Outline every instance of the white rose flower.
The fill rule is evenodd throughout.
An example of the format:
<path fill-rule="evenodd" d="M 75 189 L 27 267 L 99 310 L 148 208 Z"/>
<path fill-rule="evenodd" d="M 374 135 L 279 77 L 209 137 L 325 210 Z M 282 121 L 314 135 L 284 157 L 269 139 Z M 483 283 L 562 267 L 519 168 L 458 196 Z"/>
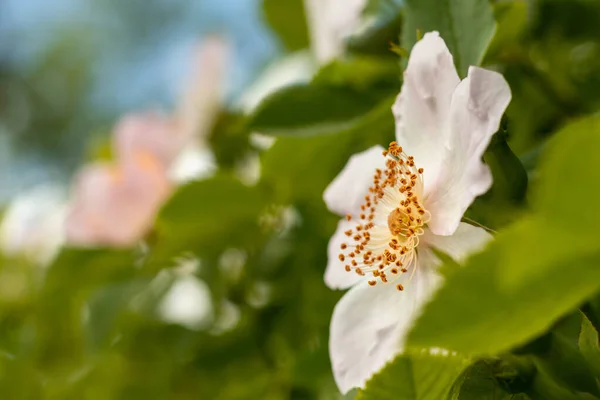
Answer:
<path fill-rule="evenodd" d="M 346 166 L 325 191 L 324 200 L 331 211 L 345 216 L 330 241 L 325 281 L 329 287 L 337 289 L 351 288 L 334 308 L 330 330 L 330 353 L 335 379 L 343 394 L 355 387 L 362 387 L 369 377 L 402 350 L 406 336 L 424 304 L 439 286 L 441 278 L 436 271 L 441 262 L 431 249 L 436 248 L 458 261 L 483 247 L 491 237 L 484 229 L 461 222 L 464 213 L 476 197 L 486 192 L 493 182 L 489 167 L 482 162 L 482 156 L 493 134 L 498 130 L 501 118 L 511 98 L 510 90 L 504 78 L 498 73 L 475 67 L 470 68 L 466 79 L 461 81 L 454 66 L 452 56 L 437 32 L 430 32 L 413 47 L 404 76 L 403 87 L 393 107 L 396 124 L 396 142 L 392 142 L 387 150 L 375 147 L 351 157 Z"/>

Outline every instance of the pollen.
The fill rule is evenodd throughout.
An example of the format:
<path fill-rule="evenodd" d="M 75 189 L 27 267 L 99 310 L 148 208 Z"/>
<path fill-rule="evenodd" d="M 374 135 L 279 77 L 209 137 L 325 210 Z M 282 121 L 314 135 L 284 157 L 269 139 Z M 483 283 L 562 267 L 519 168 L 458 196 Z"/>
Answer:
<path fill-rule="evenodd" d="M 361 212 L 356 219 L 350 214 L 346 215 L 347 220 L 356 222 L 353 228 L 343 232 L 350 238 L 350 243 L 341 243 L 339 258 L 342 262 L 349 257 L 351 263 L 344 267 L 346 271 L 369 277 L 368 284 L 374 287 L 377 283 L 394 284 L 397 290 L 401 291 L 414 274 L 417 265 L 419 237 L 424 233 L 424 228 L 430 219 L 430 214 L 423 206 L 423 168 L 417 168 L 417 159 L 404 153 L 403 148 L 393 141 L 382 154 L 385 159 L 385 168 L 374 170 L 372 184 L 364 198 L 364 202 L 360 207 Z M 398 283 L 399 278 L 403 280 L 402 284 Z M 412 272 L 405 276 L 408 271 Z"/>

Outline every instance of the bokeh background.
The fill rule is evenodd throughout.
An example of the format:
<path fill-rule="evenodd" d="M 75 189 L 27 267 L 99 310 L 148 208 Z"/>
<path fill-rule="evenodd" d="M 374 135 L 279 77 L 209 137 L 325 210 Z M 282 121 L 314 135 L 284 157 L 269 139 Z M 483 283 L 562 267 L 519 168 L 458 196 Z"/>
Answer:
<path fill-rule="evenodd" d="M 344 51 L 325 58 L 301 0 L 1 0 L 0 5 L 0 203 L 3 215 L 0 273 L 0 397 L 8 399 L 333 399 L 342 398 L 334 383 L 327 351 L 329 318 L 341 293 L 327 289 L 322 281 L 328 240 L 338 222 L 321 201 L 322 191 L 353 153 L 394 139 L 394 122 L 388 109 L 401 86 L 403 12 L 403 1 L 371 0 L 360 7 L 359 21 L 342 30 Z M 501 133 L 485 155 L 497 179 L 491 192 L 478 200 L 468 216 L 494 229 L 501 229 L 528 210 L 527 177 L 535 185 L 538 159 L 552 133 L 575 118 L 597 111 L 600 99 L 600 0 L 492 0 L 498 28 L 482 65 L 502 72 L 514 92 Z M 87 162 L 110 158 L 111 131 L 118 120 L 132 111 L 175 109 L 187 85 L 197 44 L 214 34 L 226 39 L 230 52 L 218 115 L 211 131 L 202 133 L 202 153 L 192 161 L 192 183 L 183 184 L 159 213 L 156 225 L 141 244 L 124 249 L 77 249 L 64 246 L 59 229 L 74 174 Z M 266 95 L 289 83 L 297 85 L 257 106 Z"/>
<path fill-rule="evenodd" d="M 2 97 L 2 198 L 4 202 L 11 196 L 37 184 L 50 181 L 62 182 L 84 161 L 96 142 L 105 139 L 115 121 L 125 112 L 149 108 L 166 108 L 174 105 L 183 87 L 192 62 L 194 46 L 207 34 L 222 34 L 230 41 L 234 53 L 227 79 L 226 95 L 231 105 L 268 64 L 282 55 L 284 48 L 265 22 L 259 1 L 90 1 L 59 0 L 50 6 L 43 1 L 6 0 L 0 6 Z"/>

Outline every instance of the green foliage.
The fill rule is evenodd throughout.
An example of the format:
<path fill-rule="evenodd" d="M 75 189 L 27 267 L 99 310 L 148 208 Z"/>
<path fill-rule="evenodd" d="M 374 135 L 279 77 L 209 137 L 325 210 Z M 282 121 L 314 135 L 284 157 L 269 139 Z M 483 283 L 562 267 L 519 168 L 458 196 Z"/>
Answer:
<path fill-rule="evenodd" d="M 263 9 L 266 20 L 271 27 L 279 36 L 287 50 L 293 51 L 302 49 L 308 46 L 309 42 L 309 35 L 307 25 L 303 0 L 288 0 L 284 2 L 276 0 L 263 0 Z"/>
<path fill-rule="evenodd" d="M 309 83 L 285 87 L 270 94 L 250 115 L 223 109 L 208 139 L 219 169 L 213 177 L 180 185 L 159 211 L 151 230 L 137 247 L 122 249 L 63 249 L 45 269 L 25 257 L 8 253 L 0 258 L 0 397 L 10 399 L 140 399 L 341 399 L 332 376 L 328 347 L 329 324 L 333 308 L 343 293 L 328 289 L 323 282 L 328 243 L 339 219 L 324 207 L 323 192 L 351 155 L 394 140 L 395 122 L 390 109 L 402 84 L 402 60 L 389 48 L 391 40 L 410 50 L 420 33 L 437 29 L 450 48 L 461 76 L 470 65 L 482 65 L 502 73 L 511 86 L 512 100 L 501 125 L 483 157 L 493 173 L 493 188 L 473 202 L 464 220 L 490 228 L 495 238 L 487 247 L 461 264 L 439 253 L 445 282 L 424 309 L 408 337 L 406 349 L 358 390 L 355 399 L 510 400 L 600 400 L 600 234 L 600 192 L 597 188 L 600 140 L 600 49 L 597 27 L 600 2 L 588 0 L 549 1 L 423 0 L 372 0 L 363 10 L 368 29 L 350 35 L 345 55 L 321 67 Z M 266 20 L 288 51 L 309 47 L 303 1 L 265 0 L 262 4 Z M 189 325 L 166 319 L 162 309 L 172 290 L 188 278 L 206 286 L 209 312 L 201 324 Z M 244 161 L 253 157 L 260 166 L 260 177 L 249 185 L 242 177 Z M 266 149 L 253 143 L 253 132 L 270 135 L 276 142 Z M 34 127 L 47 117 L 36 115 Z M 71 97 L 69 113 L 77 110 Z"/>
<path fill-rule="evenodd" d="M 363 12 L 363 19 L 370 21 L 362 30 L 348 38 L 347 43 L 349 52 L 361 54 L 375 54 L 381 56 L 395 57 L 390 50 L 390 43 L 396 43 L 400 35 L 402 26 L 402 21 L 401 12 L 402 0 L 368 0 Z"/>
<path fill-rule="evenodd" d="M 468 365 L 468 360 L 458 355 L 427 353 L 426 352 L 400 356 L 393 360 L 367 382 L 365 389 L 357 396 L 357 400 L 385 400 L 389 399 L 416 400 L 434 400 L 447 398 L 454 382 Z"/>
<path fill-rule="evenodd" d="M 587 317 L 582 315 L 581 331 L 579 337 L 578 343 L 581 353 L 590 367 L 597 379 L 600 377 L 600 349 L 598 341 L 598 333 Z"/>
<path fill-rule="evenodd" d="M 522 37 L 527 27 L 527 6 L 525 1 L 516 1 L 498 2 L 493 5 L 495 19 L 497 23 L 497 30 L 488 48 L 486 55 L 486 59 L 493 59 L 497 57 L 502 57 L 502 54 L 510 50 L 511 46 L 519 41 Z"/>
<path fill-rule="evenodd" d="M 459 75 L 466 76 L 467 70 L 470 65 L 479 65 L 494 34 L 496 27 L 492 8 L 488 0 L 405 0 L 405 21 L 403 29 L 402 45 L 407 49 L 411 48 L 418 39 L 417 32 L 425 33 L 431 31 L 438 31 L 453 55 Z"/>
<path fill-rule="evenodd" d="M 340 129 L 345 129 L 352 126 L 360 116 L 368 112 L 377 98 L 365 98 L 355 91 L 344 88 L 295 86 L 278 92 L 265 101 L 257 111 L 251 124 L 251 128 L 270 134 L 282 135 L 287 134 L 298 135 L 331 133 Z M 296 118 L 290 119 L 289 115 L 296 115 Z"/>
<path fill-rule="evenodd" d="M 155 249 L 160 260 L 161 255 L 166 254 L 164 261 L 168 261 L 175 253 L 186 251 L 208 251 L 216 245 L 225 241 L 232 247 L 245 244 L 254 241 L 260 233 L 258 222 L 258 216 L 266 205 L 262 198 L 261 194 L 232 177 L 228 176 L 217 176 L 208 180 L 193 182 L 181 187 L 178 191 L 164 207 L 158 216 L 155 230 L 152 240 L 158 241 Z"/>
<path fill-rule="evenodd" d="M 480 360 L 468 367 L 459 380 L 457 380 L 449 398 L 453 400 L 528 400 L 531 398 L 523 392 L 527 389 L 533 376 L 535 375 L 535 371 L 532 365 L 516 358 L 511 357 L 509 358 L 497 358 Z"/>
<path fill-rule="evenodd" d="M 265 99 L 254 113 L 249 124 L 251 129 L 267 134 L 284 136 L 289 135 L 312 135 L 341 132 L 354 128 L 375 109 L 378 104 L 397 94 L 399 87 L 399 75 L 397 66 L 385 59 L 362 56 L 343 62 L 336 62 L 324 67 L 310 84 L 286 87 Z"/>
<path fill-rule="evenodd" d="M 418 322 L 410 337 L 415 346 L 439 346 L 469 354 L 494 354 L 508 350 L 527 341 L 546 330 L 559 317 L 591 296 L 600 289 L 600 272 L 597 267 L 600 254 L 594 222 L 597 215 L 592 211 L 597 193 L 585 189 L 593 174 L 600 166 L 593 148 L 600 144 L 600 131 L 597 117 L 590 117 L 568 126 L 558 133 L 541 168 L 540 179 L 534 209 L 538 211 L 530 217 L 502 231 L 485 251 L 469 260 L 464 268 L 448 278 L 446 286 L 441 289 Z M 575 207 L 565 206 L 571 202 L 565 200 L 565 193 L 580 200 Z M 590 215 L 584 222 L 581 215 Z"/>

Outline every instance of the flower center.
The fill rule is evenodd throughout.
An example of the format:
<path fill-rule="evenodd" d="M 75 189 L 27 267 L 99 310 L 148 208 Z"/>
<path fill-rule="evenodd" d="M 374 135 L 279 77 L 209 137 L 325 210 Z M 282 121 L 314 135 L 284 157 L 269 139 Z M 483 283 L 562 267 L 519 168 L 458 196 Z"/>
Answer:
<path fill-rule="evenodd" d="M 413 157 L 406 155 L 400 147 L 393 141 L 383 155 L 386 159 L 386 170 L 376 169 L 373 179 L 373 183 L 361 207 L 361 213 L 357 218 L 347 214 L 347 221 L 358 219 L 355 229 L 350 229 L 345 232 L 351 242 L 341 244 L 340 261 L 347 262 L 344 270 L 373 278 L 367 282 L 373 287 L 378 283 L 394 283 L 410 270 L 410 278 L 414 274 L 417 263 L 417 254 L 416 249 L 419 243 L 419 236 L 424 233 L 423 226 L 430 220 L 430 214 L 422 207 L 423 169 L 415 166 Z M 400 283 L 396 283 L 396 288 L 401 291 L 405 287 Z"/>

